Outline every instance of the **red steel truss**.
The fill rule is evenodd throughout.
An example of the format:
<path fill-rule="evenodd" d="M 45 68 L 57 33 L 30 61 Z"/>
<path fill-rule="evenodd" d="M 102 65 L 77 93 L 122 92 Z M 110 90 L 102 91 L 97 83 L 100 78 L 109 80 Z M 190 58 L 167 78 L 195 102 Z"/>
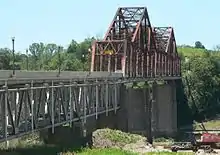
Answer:
<path fill-rule="evenodd" d="M 118 9 L 113 20 L 108 29 L 103 40 L 94 42 L 92 48 L 91 71 L 97 71 L 122 72 L 125 76 L 130 77 L 142 77 L 146 78 L 160 76 L 158 77 L 171 76 L 180 76 L 180 59 L 177 53 L 176 45 L 173 28 L 169 27 L 151 27 L 151 25 L 146 7 L 124 7 Z"/>

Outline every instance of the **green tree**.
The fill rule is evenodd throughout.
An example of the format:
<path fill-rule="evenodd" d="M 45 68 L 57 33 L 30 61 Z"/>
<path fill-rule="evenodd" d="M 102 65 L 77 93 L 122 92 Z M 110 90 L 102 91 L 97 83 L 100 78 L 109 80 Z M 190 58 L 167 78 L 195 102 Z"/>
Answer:
<path fill-rule="evenodd" d="M 44 43 L 40 42 L 41 43 L 34 43 L 29 46 L 29 50 L 33 58 L 31 59 L 34 60 L 34 63 L 31 64 L 35 65 L 31 67 L 36 70 L 37 69 L 42 69 L 43 65 L 42 59 L 40 58 L 43 58 L 44 49 L 45 49 Z"/>
<path fill-rule="evenodd" d="M 11 53 L 10 49 L 6 48 L 0 48 L 0 69 L 4 69 L 7 70 L 11 69 L 10 63 L 11 59 Z"/>
<path fill-rule="evenodd" d="M 195 44 L 195 48 L 198 48 L 205 49 L 205 47 L 200 41 L 196 41 Z"/>
<path fill-rule="evenodd" d="M 194 119 L 198 120 L 202 120 L 205 118 L 209 118 L 215 116 L 220 110 L 219 100 L 220 98 L 218 94 L 220 93 L 220 88 L 219 90 L 220 82 L 220 67 L 219 63 L 220 57 L 213 56 L 212 53 L 205 51 L 199 51 L 199 54 L 196 50 L 198 49 L 191 48 L 191 51 L 192 55 L 189 55 L 189 52 L 186 52 L 188 49 L 187 47 L 185 52 L 184 48 L 180 50 L 182 50 L 182 54 L 187 54 L 187 60 L 189 61 L 183 61 L 182 73 L 185 80 L 184 81 L 186 96 L 187 94 L 188 103 L 191 109 Z"/>

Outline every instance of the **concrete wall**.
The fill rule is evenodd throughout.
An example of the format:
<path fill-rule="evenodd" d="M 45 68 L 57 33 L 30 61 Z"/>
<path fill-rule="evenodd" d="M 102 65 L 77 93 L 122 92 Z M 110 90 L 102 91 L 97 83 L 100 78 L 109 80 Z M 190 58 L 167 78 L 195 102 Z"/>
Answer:
<path fill-rule="evenodd" d="M 146 134 L 148 131 L 149 133 L 148 128 L 150 119 L 149 104 L 149 94 L 148 89 L 136 88 L 137 89 L 129 88 L 125 89 L 125 85 L 121 90 L 120 98 L 121 97 L 120 103 L 120 107 L 121 107 L 117 114 L 118 118 L 118 128 L 123 131 L 127 132 L 136 133 Z"/>
<path fill-rule="evenodd" d="M 177 118 L 176 100 L 175 85 L 171 84 L 173 83 L 167 83 L 169 84 L 162 85 L 158 85 L 154 86 L 154 94 L 153 92 L 154 97 L 154 101 L 152 105 L 153 107 L 152 112 L 153 110 L 154 116 L 153 114 L 154 118 L 153 119 L 155 124 L 154 128 L 156 136 L 157 135 L 173 135 L 177 130 L 177 121 L 176 116 Z"/>
<path fill-rule="evenodd" d="M 153 84 L 153 86 L 151 90 L 147 88 L 140 88 L 136 89 L 130 88 L 125 88 L 121 89 L 121 94 L 120 92 L 121 100 L 120 102 L 121 108 L 118 112 L 118 119 L 119 129 L 127 132 L 147 134 L 147 135 L 151 134 L 150 132 L 152 131 L 152 134 L 156 136 L 163 135 L 174 135 L 177 130 L 177 111 L 176 98 L 175 83 L 171 82 L 166 84 L 162 85 Z M 151 127 L 151 131 L 150 130 Z"/>
<path fill-rule="evenodd" d="M 128 124 L 128 131 L 132 132 L 136 132 L 136 133 L 145 131 L 147 128 L 147 119 L 148 115 L 146 107 L 146 104 L 148 104 L 147 100 L 148 96 L 147 89 L 135 89 L 129 88 L 126 97 L 127 95 L 127 110 L 128 116 L 127 114 Z"/>

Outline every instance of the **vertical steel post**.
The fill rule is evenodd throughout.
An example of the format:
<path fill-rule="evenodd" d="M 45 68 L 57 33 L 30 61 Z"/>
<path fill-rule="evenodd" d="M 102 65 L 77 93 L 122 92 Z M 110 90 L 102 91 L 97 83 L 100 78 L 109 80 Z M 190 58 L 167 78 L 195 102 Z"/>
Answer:
<path fill-rule="evenodd" d="M 114 94 L 114 110 L 116 115 L 117 107 L 118 103 L 117 102 L 117 92 L 118 94 L 117 89 L 117 83 L 115 81 L 114 86 L 115 89 Z"/>
<path fill-rule="evenodd" d="M 70 125 L 72 128 L 73 115 L 73 111 L 74 113 L 73 107 L 72 94 L 72 80 L 70 80 L 69 94 L 69 98 L 70 112 Z"/>
<path fill-rule="evenodd" d="M 95 96 L 96 100 L 96 108 L 95 106 L 96 119 L 98 119 L 98 113 L 99 99 L 99 91 L 98 84 L 98 80 L 96 80 L 96 98 Z"/>
<path fill-rule="evenodd" d="M 28 98 L 28 90 L 30 89 L 30 85 L 28 84 L 26 84 L 25 97 L 24 107 L 25 117 L 25 132 L 29 131 L 28 130 L 28 116 L 29 118 L 28 113 L 28 105 L 27 107 L 29 99 Z"/>
<path fill-rule="evenodd" d="M 107 89 L 109 89 L 108 85 L 108 81 L 106 81 L 106 85 L 105 98 L 105 104 L 106 116 L 108 116 L 108 113 L 109 109 L 108 111 L 109 102 L 108 104 L 109 100 L 109 90 Z"/>
<path fill-rule="evenodd" d="M 34 105 L 33 94 L 33 79 L 31 82 L 31 89 L 30 87 L 31 91 L 30 89 L 31 93 L 31 100 L 30 98 L 31 102 L 31 115 L 32 113 L 31 117 L 31 121 L 32 133 L 34 130 L 34 118 L 35 120 L 34 115 L 34 107 L 33 109 Z"/>
<path fill-rule="evenodd" d="M 51 113 L 53 113 L 51 115 L 52 119 L 51 117 L 52 121 L 52 134 L 54 134 L 54 83 L 52 79 L 51 90 L 51 106 L 52 104 L 51 108 L 52 106 L 51 110 L 52 109 Z"/>
<path fill-rule="evenodd" d="M 4 104 L 4 124 L 3 122 L 4 126 L 4 132 L 5 144 L 5 148 L 8 148 L 9 143 L 8 142 L 8 136 L 7 138 L 8 134 L 8 129 L 7 131 L 8 123 L 8 118 L 7 117 L 8 109 L 7 105 L 8 101 L 8 87 L 7 82 L 6 80 L 4 88 L 5 90 L 5 96 L 4 101 L 6 101 L 2 104 Z"/>

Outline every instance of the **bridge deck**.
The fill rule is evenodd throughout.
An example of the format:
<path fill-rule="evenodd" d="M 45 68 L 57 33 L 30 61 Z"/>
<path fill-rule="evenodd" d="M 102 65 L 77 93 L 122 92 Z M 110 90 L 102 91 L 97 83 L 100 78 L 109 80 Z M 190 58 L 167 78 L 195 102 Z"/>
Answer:
<path fill-rule="evenodd" d="M 74 71 L 63 71 L 59 73 L 56 71 L 25 71 L 23 70 L 15 71 L 15 73 L 13 76 L 13 71 L 9 70 L 1 70 L 0 73 L 0 85 L 4 85 L 7 81 L 7 85 L 24 84 L 33 82 L 34 83 L 51 83 L 52 79 L 55 82 L 67 82 L 69 83 L 70 81 L 74 82 L 74 81 L 78 82 L 89 81 L 97 81 L 95 80 L 102 81 L 106 81 L 104 80 L 113 81 L 122 80 L 125 82 L 142 81 L 163 80 L 172 80 L 181 79 L 181 77 L 179 76 L 166 76 L 162 77 L 158 76 L 152 77 L 143 78 L 138 76 L 136 77 L 130 78 L 125 76 L 124 77 L 122 73 L 104 72 L 94 72 Z"/>

